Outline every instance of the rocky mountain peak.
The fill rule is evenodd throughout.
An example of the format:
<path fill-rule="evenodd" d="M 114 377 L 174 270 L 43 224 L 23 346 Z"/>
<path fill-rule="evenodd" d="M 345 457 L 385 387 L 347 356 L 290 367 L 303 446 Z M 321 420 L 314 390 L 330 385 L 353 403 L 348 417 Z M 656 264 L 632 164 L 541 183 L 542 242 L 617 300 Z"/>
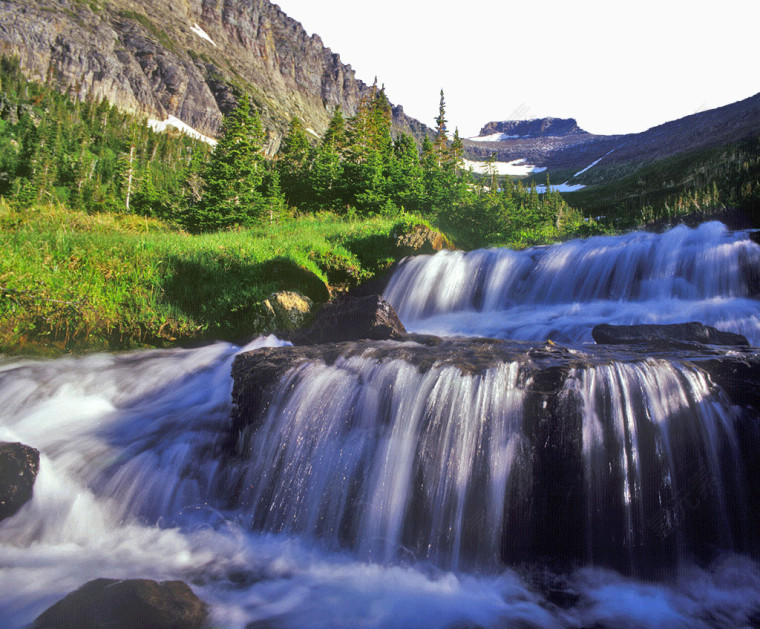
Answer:
<path fill-rule="evenodd" d="M 108 0 L 6 0 L 0 3 L 0 53 L 18 58 L 23 72 L 33 80 L 54 81 L 61 90 L 80 98 L 105 98 L 123 109 L 163 121 L 172 116 L 207 136 L 217 136 L 224 115 L 231 110 L 244 89 L 258 108 L 270 138 L 269 151 L 275 151 L 293 116 L 299 117 L 306 127 L 321 135 L 337 107 L 347 116 L 354 115 L 363 95 L 370 89 L 317 35 L 309 35 L 301 25 L 268 0 Z M 397 129 L 419 134 L 424 125 L 395 109 L 393 126 Z"/>
<path fill-rule="evenodd" d="M 583 134 L 588 133 L 577 125 L 576 119 L 570 118 L 565 119 L 560 118 L 547 117 L 529 120 L 519 120 L 493 121 L 486 124 L 480 131 L 479 136 L 491 136 L 497 134 L 508 136 L 502 139 L 550 137 L 558 137 L 575 134 Z"/>

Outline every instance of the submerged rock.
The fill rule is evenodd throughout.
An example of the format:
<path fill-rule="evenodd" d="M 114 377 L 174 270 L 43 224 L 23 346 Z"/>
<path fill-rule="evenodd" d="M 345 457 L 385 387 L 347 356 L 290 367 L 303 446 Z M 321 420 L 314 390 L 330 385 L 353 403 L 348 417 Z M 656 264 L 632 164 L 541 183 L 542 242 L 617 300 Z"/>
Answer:
<path fill-rule="evenodd" d="M 327 304 L 320 309 L 313 324 L 308 328 L 299 332 L 293 339 L 294 344 L 316 344 L 366 339 L 375 340 L 400 339 L 404 338 L 406 331 L 392 306 L 379 295 L 368 295 L 362 297 L 336 300 Z"/>
<path fill-rule="evenodd" d="M 0 442 L 0 521 L 13 515 L 32 497 L 33 487 L 39 468 L 39 451 L 29 446 L 19 443 Z"/>
<path fill-rule="evenodd" d="M 168 581 L 160 582 L 144 579 L 118 580 L 101 578 L 89 582 L 51 606 L 34 621 L 33 629 L 132 629 L 136 627 L 143 629 L 193 629 L 203 627 L 207 617 L 206 606 L 183 581 Z"/>
<path fill-rule="evenodd" d="M 603 324 L 595 326 L 592 331 L 592 335 L 596 344 L 652 344 L 662 349 L 675 348 L 689 348 L 694 343 L 714 345 L 741 346 L 749 345 L 747 338 L 739 334 L 717 330 L 716 328 L 697 322 L 666 324 L 617 325 Z"/>

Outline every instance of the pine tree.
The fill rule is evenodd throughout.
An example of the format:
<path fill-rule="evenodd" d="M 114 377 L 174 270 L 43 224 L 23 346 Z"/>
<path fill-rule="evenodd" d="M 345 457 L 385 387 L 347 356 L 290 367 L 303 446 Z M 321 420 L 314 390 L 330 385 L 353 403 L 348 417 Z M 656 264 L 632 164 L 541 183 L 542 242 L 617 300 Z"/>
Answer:
<path fill-rule="evenodd" d="M 282 190 L 288 203 L 292 206 L 299 208 L 304 208 L 313 196 L 310 186 L 310 180 L 309 173 L 311 169 L 313 158 L 313 153 L 304 127 L 299 118 L 294 117 L 291 121 L 289 130 L 278 153 L 276 165 Z"/>
<path fill-rule="evenodd" d="M 261 189 L 265 170 L 265 159 L 263 151 L 264 132 L 258 112 L 251 111 L 249 96 L 244 94 L 235 110 L 224 121 L 221 137 L 205 169 L 203 176 L 203 196 L 194 213 L 188 217 L 188 227 L 194 231 L 214 230 L 234 225 L 253 225 L 264 213 L 266 201 Z"/>
<path fill-rule="evenodd" d="M 315 210 L 337 209 L 341 202 L 343 167 L 341 156 L 345 145 L 345 124 L 340 110 L 336 110 L 321 143 L 316 152 L 309 175 L 309 184 L 314 196 L 310 204 Z"/>
<path fill-rule="evenodd" d="M 439 167 L 443 165 L 447 157 L 448 133 L 446 125 L 447 121 L 445 117 L 445 98 L 443 88 L 440 92 L 439 113 L 435 119 L 436 125 L 436 133 L 434 143 L 435 150 Z"/>
<path fill-rule="evenodd" d="M 409 134 L 403 133 L 394 141 L 394 154 L 395 158 L 391 163 L 389 171 L 389 192 L 394 203 L 407 211 L 416 212 L 421 212 L 424 195 L 423 169 L 420 163 L 420 158 L 417 146 Z"/>
<path fill-rule="evenodd" d="M 393 159 L 391 132 L 391 109 L 383 88 L 378 88 L 376 82 L 362 100 L 356 115 L 350 120 L 347 135 L 342 182 L 342 197 L 347 205 L 354 206 L 365 214 L 383 211 L 388 207 L 387 178 L 390 163 Z"/>

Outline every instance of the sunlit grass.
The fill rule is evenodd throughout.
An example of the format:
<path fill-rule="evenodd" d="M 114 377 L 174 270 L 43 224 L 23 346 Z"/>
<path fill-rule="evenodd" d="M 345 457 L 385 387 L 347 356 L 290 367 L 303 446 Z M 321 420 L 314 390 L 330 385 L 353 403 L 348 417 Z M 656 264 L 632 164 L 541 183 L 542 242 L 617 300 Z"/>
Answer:
<path fill-rule="evenodd" d="M 217 338 L 237 339 L 255 332 L 251 326 L 257 304 L 275 290 L 296 289 L 318 302 L 326 300 L 333 288 L 354 285 L 386 267 L 393 259 L 391 231 L 398 220 L 382 217 L 349 221 L 330 214 L 263 225 L 257 229 L 237 230 L 193 236 L 154 219 L 114 214 L 89 215 L 54 205 L 20 209 L 0 200 L 0 348 L 4 352 L 57 352 L 71 350 L 157 346 Z"/>

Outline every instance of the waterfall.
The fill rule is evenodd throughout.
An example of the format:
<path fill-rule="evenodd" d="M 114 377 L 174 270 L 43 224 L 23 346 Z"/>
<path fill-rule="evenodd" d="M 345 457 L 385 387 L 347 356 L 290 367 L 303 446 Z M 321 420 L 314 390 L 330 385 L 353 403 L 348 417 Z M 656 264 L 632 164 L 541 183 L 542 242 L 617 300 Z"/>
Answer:
<path fill-rule="evenodd" d="M 685 360 L 637 359 L 622 355 L 612 364 L 592 353 L 553 357 L 556 365 L 538 369 L 533 359 L 492 358 L 476 369 L 441 362 L 423 367 L 374 350 L 362 353 L 348 352 L 330 364 L 309 361 L 293 367 L 263 399 L 264 414 L 242 431 L 237 447 L 239 459 L 225 481 L 253 529 L 318 538 L 332 549 L 348 548 L 367 560 L 392 563 L 410 556 L 448 569 L 487 570 L 539 556 L 587 562 L 646 577 L 664 575 L 686 558 L 710 558 L 717 549 L 751 552 L 760 540 L 750 521 L 746 467 L 739 442 L 757 438 L 739 432 L 741 414 L 700 368 Z M 437 348 L 442 356 L 456 349 Z"/>
<path fill-rule="evenodd" d="M 386 291 L 408 329 L 453 337 L 412 336 L 403 342 L 370 340 L 298 348 L 271 336 L 241 348 L 224 342 L 200 348 L 109 354 L 52 360 L 0 359 L 0 441 L 20 441 L 40 450 L 40 468 L 31 501 L 0 524 L 0 625 L 20 629 L 69 592 L 94 578 L 184 579 L 209 606 L 213 626 L 241 629 L 259 624 L 283 627 L 373 627 L 530 626 L 728 627 L 757 625 L 760 614 L 760 422 L 752 389 L 760 364 L 757 348 L 682 350 L 647 355 L 642 349 L 596 346 L 587 342 L 593 323 L 699 320 L 758 340 L 759 246 L 713 222 L 694 230 L 595 238 L 525 251 L 446 252 L 407 260 L 396 271 Z"/>
<path fill-rule="evenodd" d="M 662 234 L 638 232 L 620 236 L 602 236 L 517 252 L 506 249 L 479 250 L 470 252 L 450 251 L 407 259 L 394 274 L 383 296 L 394 306 L 408 330 L 446 335 L 457 334 L 531 340 L 551 339 L 562 342 L 590 342 L 590 329 L 597 324 L 672 323 L 696 320 L 721 329 L 743 334 L 755 345 L 760 343 L 760 308 L 756 299 L 760 291 L 760 246 L 750 240 L 746 233 L 728 231 L 721 223 L 711 222 L 692 230 L 682 225 Z"/>

